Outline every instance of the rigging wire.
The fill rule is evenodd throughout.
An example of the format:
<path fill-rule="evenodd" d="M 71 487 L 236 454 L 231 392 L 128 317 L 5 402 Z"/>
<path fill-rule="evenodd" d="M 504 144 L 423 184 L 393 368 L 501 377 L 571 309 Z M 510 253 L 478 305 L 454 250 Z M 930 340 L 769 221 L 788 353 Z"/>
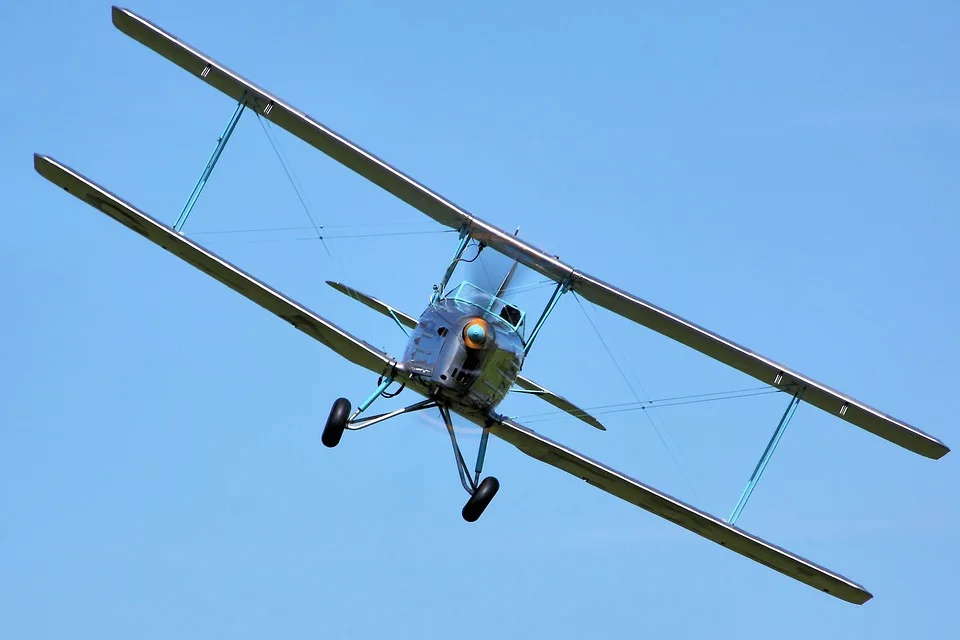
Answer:
<path fill-rule="evenodd" d="M 668 438 L 672 443 L 679 455 L 683 463 L 689 467 L 692 466 L 673 434 L 672 430 L 669 429 L 662 414 L 658 414 L 656 417 L 659 421 Z M 625 363 L 626 369 L 636 382 L 644 396 L 650 398 L 651 394 L 645 389 L 641 381 L 632 368 L 628 359 Z M 651 422 L 655 422 L 655 416 L 647 413 L 647 416 Z M 595 304 L 591 303 L 595 313 L 597 309 Z"/>
<path fill-rule="evenodd" d="M 557 283 L 551 279 L 545 279 L 532 283 L 512 286 L 508 288 L 503 297 L 506 298 L 514 294 L 526 292 L 545 287 L 549 285 L 554 287 Z"/>
<path fill-rule="evenodd" d="M 421 235 L 443 233 L 456 233 L 456 230 L 434 230 L 420 231 L 398 232 L 388 232 L 356 234 L 341 234 L 330 236 L 326 236 L 322 239 L 347 239 L 364 238 L 383 237 Z M 315 240 L 318 238 L 306 237 L 300 237 L 295 240 Z"/>
<path fill-rule="evenodd" d="M 307 231 L 315 228 L 311 226 L 292 226 L 288 227 L 256 228 L 225 230 L 212 230 L 196 232 L 192 232 L 191 235 L 233 235 L 259 233 L 266 233 L 296 231 Z M 436 233 L 457 233 L 455 229 L 433 229 L 424 230 L 397 232 L 387 231 L 379 233 L 372 233 L 369 235 L 390 235 Z M 361 224 L 337 225 L 323 225 L 320 229 L 343 228 L 365 228 L 380 226 L 396 226 L 400 224 L 412 224 L 410 223 L 371 223 Z M 333 236 L 327 235 L 324 239 L 332 239 L 338 237 L 355 237 L 353 236 Z"/>
<path fill-rule="evenodd" d="M 329 240 L 350 239 L 402 236 L 428 234 L 435 233 L 445 233 L 449 230 L 441 230 L 439 231 L 399 232 L 371 233 L 363 234 L 348 234 L 326 235 L 322 238 L 318 238 L 314 236 L 302 236 L 290 238 L 257 238 L 247 239 L 239 242 L 239 244 L 252 244 L 297 241 L 315 241 L 320 240 L 324 242 Z M 227 238 L 213 238 L 213 242 L 223 241 Z M 204 244 L 210 244 L 209 240 Z"/>
<path fill-rule="evenodd" d="M 582 408 L 582 411 L 597 415 L 602 415 L 641 410 L 655 409 L 745 398 L 782 393 L 781 389 L 765 387 L 758 388 L 670 397 L 637 402 L 616 403 Z M 557 410 L 516 416 L 513 418 L 527 422 L 542 422 L 569 414 L 564 411 Z"/>
<path fill-rule="evenodd" d="M 573 295 L 578 304 L 597 336 L 606 351 L 626 384 L 638 403 L 643 403 L 639 396 L 591 317 L 590 317 L 576 292 L 574 290 Z M 699 495 L 693 483 L 683 467 L 668 445 L 661 431 L 648 412 L 644 411 L 644 414 L 667 452 L 695 495 L 699 498 Z"/>
<path fill-rule="evenodd" d="M 321 233 L 322 225 L 316 221 L 310 209 L 305 192 L 303 190 L 291 166 L 289 166 L 285 156 L 282 151 L 279 141 L 273 133 L 270 123 L 260 116 L 259 110 L 253 111 L 257 115 L 257 119 L 261 126 L 282 166 L 287 177 L 293 187 L 296 194 L 317 236 L 331 260 L 336 260 Z"/>

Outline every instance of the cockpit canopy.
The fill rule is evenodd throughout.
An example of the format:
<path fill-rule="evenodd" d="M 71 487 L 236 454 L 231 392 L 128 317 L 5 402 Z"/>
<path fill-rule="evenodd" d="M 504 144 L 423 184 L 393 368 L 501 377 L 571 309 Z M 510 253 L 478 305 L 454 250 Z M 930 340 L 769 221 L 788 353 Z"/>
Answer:
<path fill-rule="evenodd" d="M 522 329 L 525 321 L 525 314 L 521 309 L 469 282 L 463 281 L 447 294 L 443 299 L 465 303 L 478 309 L 488 320 L 492 319 L 496 322 L 504 322 L 518 333 L 522 333 Z"/>

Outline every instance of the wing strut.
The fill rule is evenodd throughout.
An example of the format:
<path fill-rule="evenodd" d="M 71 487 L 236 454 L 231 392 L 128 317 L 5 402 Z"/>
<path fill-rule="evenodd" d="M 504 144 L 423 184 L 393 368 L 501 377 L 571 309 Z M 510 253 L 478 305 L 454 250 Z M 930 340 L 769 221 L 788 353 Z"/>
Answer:
<path fill-rule="evenodd" d="M 527 355 L 531 349 L 535 339 L 539 333 L 549 315 L 550 315 L 564 293 L 570 289 L 571 283 L 569 279 L 564 279 L 558 283 L 547 305 L 544 309 L 534 326 L 529 337 L 524 345 L 524 354 Z"/>
<path fill-rule="evenodd" d="M 241 100 L 237 105 L 234 113 L 223 132 L 217 141 L 217 145 L 185 205 L 174 225 L 174 230 L 181 233 L 184 226 L 204 187 L 219 159 L 245 108 L 245 103 Z"/>
<path fill-rule="evenodd" d="M 790 402 L 782 417 L 740 497 L 738 502 L 727 521 L 730 525 L 734 525 L 742 512 L 773 454 L 786 428 L 793 416 L 799 404 L 805 388 L 803 388 L 792 397 Z"/>

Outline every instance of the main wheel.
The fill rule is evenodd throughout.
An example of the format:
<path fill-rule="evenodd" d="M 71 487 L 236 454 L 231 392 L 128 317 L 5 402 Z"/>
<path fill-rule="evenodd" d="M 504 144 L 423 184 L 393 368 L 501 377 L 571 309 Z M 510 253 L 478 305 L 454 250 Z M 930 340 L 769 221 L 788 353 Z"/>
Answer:
<path fill-rule="evenodd" d="M 344 432 L 351 410 L 351 404 L 349 400 L 345 398 L 339 398 L 334 403 L 322 433 L 321 440 L 324 445 L 330 448 L 335 447 L 339 442 Z"/>
<path fill-rule="evenodd" d="M 468 522 L 475 522 L 482 514 L 493 498 L 499 490 L 499 481 L 494 477 L 490 476 L 482 480 L 473 494 L 462 509 L 462 517 Z"/>

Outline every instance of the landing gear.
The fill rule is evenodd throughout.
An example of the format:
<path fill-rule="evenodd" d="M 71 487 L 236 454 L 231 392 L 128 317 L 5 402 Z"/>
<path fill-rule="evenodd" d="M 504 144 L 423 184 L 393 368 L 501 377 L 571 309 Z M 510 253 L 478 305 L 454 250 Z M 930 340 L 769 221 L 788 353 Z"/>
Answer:
<path fill-rule="evenodd" d="M 340 441 L 345 430 L 350 417 L 351 405 L 350 401 L 345 398 L 339 398 L 334 403 L 322 433 L 321 440 L 324 445 L 330 448 L 335 447 Z"/>
<path fill-rule="evenodd" d="M 480 517 L 499 489 L 499 481 L 494 476 L 490 476 L 481 481 L 462 509 L 462 517 L 468 522 L 474 522 Z"/>
<path fill-rule="evenodd" d="M 491 476 L 480 480 L 490 429 L 483 428 L 474 471 L 472 477 L 465 462 L 457 441 L 450 412 L 446 405 L 433 397 L 422 400 L 406 407 L 368 417 L 359 417 L 377 397 L 381 396 L 392 382 L 392 378 L 381 379 L 379 387 L 351 413 L 351 402 L 345 398 L 340 398 L 335 401 L 321 435 L 321 441 L 328 449 L 338 445 L 345 430 L 359 430 L 400 415 L 434 407 L 439 409 L 450 437 L 461 483 L 463 487 L 470 497 L 462 509 L 462 517 L 468 522 L 474 522 L 478 520 L 499 490 L 499 481 Z M 394 397 L 395 393 L 385 397 Z"/>
<path fill-rule="evenodd" d="M 321 440 L 325 446 L 332 448 L 338 445 L 345 430 L 359 430 L 402 414 L 420 410 L 438 405 L 433 398 L 423 400 L 406 407 L 378 415 L 360 418 L 360 414 L 385 390 L 393 379 L 389 379 L 382 383 L 375 393 L 365 401 L 351 414 L 351 402 L 345 398 L 340 398 L 335 401 L 321 435 Z"/>
<path fill-rule="evenodd" d="M 446 406 L 439 404 L 439 408 L 450 437 L 462 486 L 470 496 L 462 511 L 463 518 L 468 522 L 476 522 L 499 490 L 499 481 L 494 477 L 490 476 L 481 481 L 480 480 L 490 430 L 485 427 L 482 433 L 476 461 L 474 476 L 471 477 L 458 445 L 450 413 Z"/>

